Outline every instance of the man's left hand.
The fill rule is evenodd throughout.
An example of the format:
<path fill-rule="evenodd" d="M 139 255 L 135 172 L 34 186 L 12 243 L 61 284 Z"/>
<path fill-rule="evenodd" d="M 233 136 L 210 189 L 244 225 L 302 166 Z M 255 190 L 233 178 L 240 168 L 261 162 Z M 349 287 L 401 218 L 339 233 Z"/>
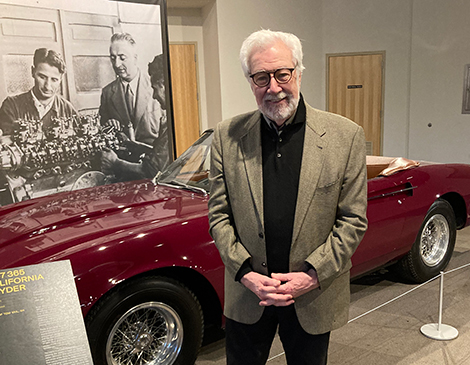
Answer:
<path fill-rule="evenodd" d="M 270 276 L 274 279 L 280 280 L 283 284 L 278 287 L 278 294 L 291 294 L 293 298 L 298 297 L 310 291 L 319 287 L 319 283 L 317 274 L 315 270 L 311 269 L 307 273 L 303 272 L 293 272 L 284 274 L 278 273 L 274 273 Z"/>

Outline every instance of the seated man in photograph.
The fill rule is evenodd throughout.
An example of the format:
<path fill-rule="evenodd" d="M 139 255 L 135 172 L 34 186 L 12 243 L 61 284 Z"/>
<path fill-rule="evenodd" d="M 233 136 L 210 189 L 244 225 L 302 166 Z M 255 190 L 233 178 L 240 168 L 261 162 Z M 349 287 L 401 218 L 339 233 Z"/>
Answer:
<path fill-rule="evenodd" d="M 3 135 L 8 135 L 12 134 L 15 122 L 20 120 L 33 121 L 43 121 L 43 129 L 51 125 L 54 118 L 67 117 L 71 117 L 78 114 L 73 105 L 59 94 L 62 77 L 65 72 L 65 64 L 60 55 L 53 50 L 49 50 L 45 48 L 40 48 L 35 51 L 33 61 L 32 72 L 32 76 L 34 80 L 34 85 L 32 89 L 24 93 L 14 96 L 10 96 L 5 99 L 0 109 L 0 125 Z"/>
<path fill-rule="evenodd" d="M 170 157 L 168 127 L 166 112 L 166 106 L 164 76 L 163 54 L 159 54 L 148 66 L 148 70 L 151 81 L 151 86 L 153 90 L 153 99 L 158 102 L 161 107 L 161 112 L 159 122 L 160 127 L 158 137 L 154 139 L 151 152 L 145 154 L 141 161 L 137 163 L 127 161 L 118 157 L 114 151 L 110 150 L 103 151 L 101 160 L 103 172 L 109 175 L 113 174 L 120 180 L 134 180 L 142 178 L 152 178 L 160 171 L 170 163 Z"/>

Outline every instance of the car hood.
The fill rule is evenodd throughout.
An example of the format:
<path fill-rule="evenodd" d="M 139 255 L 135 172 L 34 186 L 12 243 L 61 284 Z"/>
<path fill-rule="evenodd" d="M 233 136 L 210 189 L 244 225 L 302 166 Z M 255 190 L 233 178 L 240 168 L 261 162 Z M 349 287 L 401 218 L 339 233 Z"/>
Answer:
<path fill-rule="evenodd" d="M 100 186 L 71 192 L 56 194 L 14 204 L 0 208 L 0 254 L 5 247 L 15 243 L 23 243 L 41 240 L 41 237 L 51 236 L 51 232 L 70 231 L 70 227 L 88 226 L 88 231 L 90 235 L 97 230 L 104 234 L 106 230 L 111 231 L 131 225 L 141 225 L 158 218 L 158 213 L 154 210 L 160 206 L 159 212 L 165 209 L 164 204 L 176 197 L 191 193 L 180 190 L 155 185 L 149 180 L 143 180 Z M 132 213 L 147 211 L 152 208 L 152 214 L 144 214 L 138 219 L 123 219 L 124 214 L 132 209 Z M 55 234 L 55 243 L 64 242 L 72 238 Z M 81 235 L 86 234 L 86 230 L 80 230 Z M 98 227 L 90 224 L 100 222 Z"/>

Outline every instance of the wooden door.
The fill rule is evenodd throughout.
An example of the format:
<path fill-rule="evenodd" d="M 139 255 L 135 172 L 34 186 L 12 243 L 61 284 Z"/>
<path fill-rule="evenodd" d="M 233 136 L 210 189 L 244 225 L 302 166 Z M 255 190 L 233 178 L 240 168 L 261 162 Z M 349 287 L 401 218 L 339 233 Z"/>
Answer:
<path fill-rule="evenodd" d="M 342 115 L 352 120 L 364 128 L 367 144 L 367 154 L 372 155 L 381 155 L 382 149 L 382 111 L 383 89 L 383 53 L 376 54 L 344 55 L 328 55 L 328 100 L 327 107 L 328 111 Z"/>
<path fill-rule="evenodd" d="M 200 133 L 198 100 L 195 44 L 170 44 L 169 48 L 170 52 L 170 63 L 172 91 L 176 148 L 177 157 L 188 148 L 198 138 Z"/>

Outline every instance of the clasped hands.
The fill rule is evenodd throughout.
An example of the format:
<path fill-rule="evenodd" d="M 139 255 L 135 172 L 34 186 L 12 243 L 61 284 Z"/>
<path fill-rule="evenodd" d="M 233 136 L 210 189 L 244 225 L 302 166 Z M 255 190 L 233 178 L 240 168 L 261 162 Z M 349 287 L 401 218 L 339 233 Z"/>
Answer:
<path fill-rule="evenodd" d="M 284 274 L 278 273 L 273 273 L 270 277 L 252 271 L 244 275 L 241 280 L 241 283 L 257 295 L 260 300 L 259 306 L 287 306 L 294 303 L 294 298 L 298 297 L 310 291 L 319 287 L 318 277 L 315 270 L 311 269 L 307 272 L 293 272 Z"/>

